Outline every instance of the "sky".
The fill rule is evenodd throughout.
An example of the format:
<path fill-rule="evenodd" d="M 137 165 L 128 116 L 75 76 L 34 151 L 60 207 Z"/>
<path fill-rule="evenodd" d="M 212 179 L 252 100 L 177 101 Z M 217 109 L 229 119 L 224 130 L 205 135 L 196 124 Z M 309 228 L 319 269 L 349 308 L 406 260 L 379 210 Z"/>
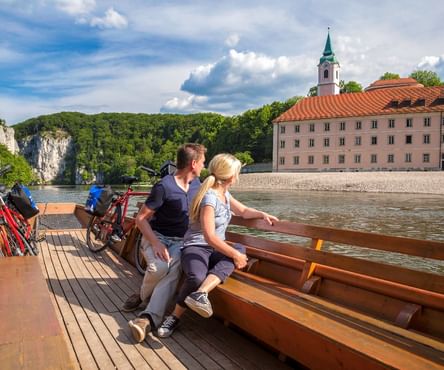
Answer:
<path fill-rule="evenodd" d="M 284 101 L 294 96 L 305 96 L 310 87 L 317 85 L 317 67 L 324 48 L 329 26 L 333 49 L 341 66 L 340 79 L 357 81 L 365 87 L 387 72 L 397 73 L 403 77 L 418 69 L 434 70 L 444 81 L 444 44 L 442 28 L 443 0 L 364 0 L 358 1 L 330 0 L 254 0 L 182 1 L 168 0 L 0 0 L 0 118 L 11 125 L 36 116 L 64 111 L 76 111 L 91 114 L 103 112 L 176 113 L 216 112 L 226 115 L 234 115 L 276 101 Z"/>

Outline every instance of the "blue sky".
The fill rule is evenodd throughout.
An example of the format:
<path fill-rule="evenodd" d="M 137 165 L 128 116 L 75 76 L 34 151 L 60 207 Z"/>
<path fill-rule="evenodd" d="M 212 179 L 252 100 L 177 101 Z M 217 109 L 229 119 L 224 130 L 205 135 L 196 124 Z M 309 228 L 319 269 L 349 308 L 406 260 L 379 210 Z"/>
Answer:
<path fill-rule="evenodd" d="M 10 125 L 35 116 L 63 111 L 78 111 L 86 113 L 113 112 L 140 112 L 145 113 L 174 112 L 185 113 L 209 111 L 232 115 L 278 100 L 283 101 L 295 95 L 306 95 L 309 88 L 317 83 L 317 65 L 325 44 L 327 27 L 331 28 L 333 47 L 341 66 L 341 79 L 358 81 L 365 87 L 387 71 L 397 73 L 404 77 L 416 69 L 434 70 L 444 79 L 444 42 L 442 38 L 442 18 L 444 7 L 442 0 L 404 1 L 285 0 L 266 1 L 258 0 L 215 1 L 135 0 L 0 0 L 0 117 Z"/>

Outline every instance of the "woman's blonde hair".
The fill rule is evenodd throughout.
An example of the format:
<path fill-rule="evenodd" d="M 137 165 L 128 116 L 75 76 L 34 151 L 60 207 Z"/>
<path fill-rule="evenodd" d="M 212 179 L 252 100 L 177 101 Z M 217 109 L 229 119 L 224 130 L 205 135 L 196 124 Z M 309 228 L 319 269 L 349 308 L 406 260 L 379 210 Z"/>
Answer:
<path fill-rule="evenodd" d="M 191 221 L 198 221 L 200 214 L 200 205 L 205 194 L 210 188 L 214 188 L 219 184 L 223 184 L 227 181 L 233 178 L 235 182 L 238 180 L 240 171 L 242 166 L 241 162 L 237 158 L 230 154 L 223 153 L 215 156 L 210 162 L 208 167 L 209 175 L 202 184 L 191 205 L 190 216 Z"/>

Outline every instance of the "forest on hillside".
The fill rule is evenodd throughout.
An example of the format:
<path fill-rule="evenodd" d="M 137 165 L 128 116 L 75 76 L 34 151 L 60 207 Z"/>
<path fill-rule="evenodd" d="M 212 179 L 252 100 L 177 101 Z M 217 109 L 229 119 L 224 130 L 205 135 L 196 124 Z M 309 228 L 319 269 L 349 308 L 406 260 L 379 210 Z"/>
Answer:
<path fill-rule="evenodd" d="M 249 110 L 237 116 L 224 116 L 213 113 L 202 113 L 185 115 L 171 114 L 104 113 L 92 115 L 75 112 L 65 112 L 41 116 L 24 121 L 14 126 L 16 139 L 19 141 L 30 135 L 50 133 L 54 135 L 61 131 L 67 132 L 74 140 L 75 149 L 73 155 L 68 160 L 65 172 L 57 179 L 57 183 L 71 184 L 75 182 L 75 170 L 80 168 L 84 182 L 88 182 L 98 173 L 103 173 L 105 183 L 117 183 L 123 174 L 137 175 L 143 179 L 146 175 L 137 168 L 141 165 L 157 168 L 166 160 L 174 159 L 176 150 L 179 145 L 186 142 L 195 142 L 203 144 L 208 148 L 207 159 L 220 152 L 233 153 L 247 161 L 257 163 L 270 162 L 272 158 L 272 121 L 298 101 L 299 96 L 283 102 L 275 102 L 256 109 Z"/>

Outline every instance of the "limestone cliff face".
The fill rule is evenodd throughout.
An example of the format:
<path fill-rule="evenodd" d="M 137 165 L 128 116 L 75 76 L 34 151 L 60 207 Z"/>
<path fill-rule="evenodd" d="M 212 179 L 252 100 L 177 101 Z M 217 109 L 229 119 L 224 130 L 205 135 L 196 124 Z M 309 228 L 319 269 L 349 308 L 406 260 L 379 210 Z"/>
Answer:
<path fill-rule="evenodd" d="M 2 144 L 6 146 L 10 152 L 14 153 L 14 154 L 18 153 L 19 149 L 19 147 L 14 137 L 14 130 L 12 127 L 8 127 L 3 125 L 0 125 L 0 144 Z"/>
<path fill-rule="evenodd" d="M 30 136 L 19 142 L 20 152 L 27 160 L 33 168 L 37 175 L 44 184 L 58 179 L 63 173 L 67 164 L 67 160 L 73 157 L 74 147 L 72 138 L 65 131 L 58 131 L 55 133 L 44 133 Z"/>

